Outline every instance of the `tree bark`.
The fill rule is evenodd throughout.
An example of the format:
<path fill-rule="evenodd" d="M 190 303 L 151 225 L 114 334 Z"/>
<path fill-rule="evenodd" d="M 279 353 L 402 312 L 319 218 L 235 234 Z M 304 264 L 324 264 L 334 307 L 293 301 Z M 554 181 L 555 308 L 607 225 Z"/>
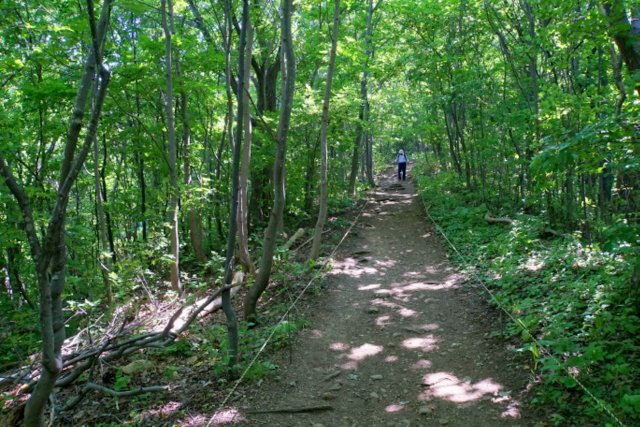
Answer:
<path fill-rule="evenodd" d="M 260 262 L 259 271 L 255 282 L 245 298 L 244 314 L 247 321 L 255 321 L 257 301 L 265 290 L 269 281 L 276 244 L 277 228 L 282 217 L 285 203 L 284 175 L 286 154 L 286 146 L 292 109 L 295 81 L 295 60 L 292 42 L 291 19 L 292 0 L 281 0 L 281 41 L 282 63 L 284 67 L 282 71 L 282 94 L 280 115 L 276 138 L 276 156 L 274 168 L 274 201 L 264 239 L 262 256 Z"/>
<path fill-rule="evenodd" d="M 253 29 L 249 18 L 246 23 L 246 45 L 245 49 L 242 82 L 243 91 L 239 96 L 238 102 L 243 104 L 242 114 L 243 113 L 242 123 L 244 127 L 244 139 L 242 149 L 242 159 L 239 179 L 238 210 L 238 257 L 240 262 L 251 276 L 255 275 L 255 266 L 251 258 L 249 251 L 248 202 L 248 181 L 250 169 L 252 137 L 253 132 L 249 106 L 250 104 L 249 94 L 251 71 L 251 61 L 253 38 Z"/>
<path fill-rule="evenodd" d="M 185 88 L 181 84 L 180 95 L 180 115 L 182 122 L 182 140 L 184 183 L 188 194 L 194 185 L 191 168 L 191 155 L 190 151 L 191 135 L 191 130 L 188 111 L 188 97 Z M 201 221 L 197 208 L 191 199 L 188 204 L 187 213 L 189 233 L 192 249 L 196 260 L 202 264 L 206 263 L 207 259 L 205 254 L 203 242 L 203 235 Z M 175 55 L 176 71 L 176 75 L 179 80 L 182 79 L 180 64 L 180 60 L 177 53 Z"/>
<path fill-rule="evenodd" d="M 368 1 L 367 23 L 365 39 L 365 54 L 366 56 L 364 68 L 362 73 L 361 92 L 363 107 L 363 113 L 364 128 L 363 139 L 365 150 L 365 173 L 368 184 L 372 188 L 375 184 L 373 174 L 373 164 L 372 141 L 370 126 L 370 107 L 368 93 L 369 66 L 373 56 L 372 36 L 373 30 L 373 17 L 374 9 L 373 0 Z"/>
<path fill-rule="evenodd" d="M 112 286 L 109 274 L 112 270 L 112 254 L 109 248 L 109 244 L 107 238 L 106 224 L 101 185 L 100 180 L 99 153 L 98 138 L 94 138 L 93 144 L 94 178 L 96 213 L 96 218 L 98 226 L 99 236 L 99 254 L 98 258 L 100 265 L 100 269 L 105 289 L 106 303 L 110 309 L 113 301 L 113 293 Z"/>
<path fill-rule="evenodd" d="M 244 56 L 246 44 L 247 28 L 249 17 L 249 7 L 248 0 L 243 0 L 242 24 L 238 52 L 238 97 L 236 134 L 234 139 L 232 125 L 229 129 L 229 135 L 232 140 L 233 156 L 232 155 L 231 198 L 229 217 L 229 228 L 227 240 L 224 281 L 224 287 L 232 283 L 237 229 L 239 175 L 243 127 L 242 123 L 244 116 L 243 109 L 242 94 L 245 90 L 244 83 Z M 234 376 L 238 358 L 238 331 L 237 316 L 231 302 L 231 291 L 227 289 L 222 292 L 221 298 L 222 308 L 227 319 L 227 328 L 229 345 L 228 350 L 230 372 Z M 226 26 L 225 47 L 226 53 L 225 57 L 227 86 L 227 92 L 229 113 L 231 123 L 233 103 L 231 93 L 231 36 L 232 32 L 231 15 L 231 0 L 226 0 L 225 5 L 225 20 Z"/>
<path fill-rule="evenodd" d="M 170 268 L 170 278 L 171 286 L 177 293 L 182 293 L 182 286 L 180 281 L 179 254 L 179 224 L 178 220 L 179 200 L 179 190 L 177 178 L 177 146 L 175 132 L 173 109 L 173 98 L 172 44 L 173 22 L 173 11 L 172 0 L 162 0 L 161 4 L 162 12 L 162 26 L 165 37 L 165 80 L 166 84 L 164 97 L 165 111 L 167 123 L 168 145 L 169 173 L 170 199 L 169 207 L 170 211 L 170 216 L 169 218 L 171 226 L 170 237 L 170 253 L 172 258 Z"/>
<path fill-rule="evenodd" d="M 320 198 L 319 205 L 319 213 L 315 228 L 314 237 L 309 257 L 311 261 L 319 256 L 322 238 L 322 234 L 327 215 L 328 191 L 328 144 L 327 139 L 329 116 L 329 106 L 331 95 L 331 88 L 336 56 L 340 8 L 339 10 L 340 0 L 335 0 L 334 7 L 332 37 L 330 55 L 327 73 L 325 90 L 322 111 L 320 138 L 321 142 Z"/>
<path fill-rule="evenodd" d="M 88 9 L 92 42 L 78 90 L 67 134 L 56 199 L 46 231 L 42 231 L 42 240 L 38 238 L 29 198 L 23 187 L 17 181 L 4 157 L 0 155 L 0 174 L 21 208 L 24 223 L 23 227 L 29 243 L 32 257 L 36 265 L 36 273 L 40 295 L 40 318 L 42 341 L 42 369 L 40 378 L 25 407 L 24 422 L 26 426 L 38 426 L 43 424 L 44 409 L 62 367 L 62 359 L 61 348 L 65 338 L 61 294 L 64 288 L 65 279 L 64 272 L 66 260 L 65 231 L 65 221 L 70 192 L 93 144 L 109 81 L 109 74 L 102 65 L 101 52 L 110 14 L 111 0 L 104 1 L 98 25 L 96 27 L 93 12 L 93 2 L 88 0 Z M 95 101 L 92 105 L 88 128 L 81 148 L 78 151 L 78 142 L 88 98 L 92 88 L 94 79 L 99 86 Z"/>
<path fill-rule="evenodd" d="M 640 68 L 640 23 L 638 20 L 638 10 L 634 8 L 632 20 L 630 23 L 627 13 L 624 0 L 602 0 L 602 11 L 607 18 L 609 29 L 609 33 L 615 42 L 627 68 L 634 81 L 634 87 L 639 96 L 640 94 L 640 81 L 636 75 Z"/>

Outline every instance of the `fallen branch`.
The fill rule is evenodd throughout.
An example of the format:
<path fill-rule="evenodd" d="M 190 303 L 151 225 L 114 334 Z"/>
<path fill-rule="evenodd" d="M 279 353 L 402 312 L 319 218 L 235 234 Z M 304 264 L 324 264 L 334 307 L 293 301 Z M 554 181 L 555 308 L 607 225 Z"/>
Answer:
<path fill-rule="evenodd" d="M 123 339 L 129 333 L 134 333 L 135 329 L 125 327 L 130 324 L 130 320 L 125 318 L 119 327 L 115 327 L 106 332 L 98 344 L 82 352 L 66 356 L 63 365 L 63 373 L 56 383 L 56 387 L 61 388 L 69 386 L 83 376 L 81 375 L 98 364 L 108 363 L 136 352 L 144 348 L 163 348 L 170 344 L 198 318 L 207 315 L 220 308 L 219 295 L 225 290 L 231 289 L 237 291 L 243 280 L 243 272 L 235 273 L 232 285 L 219 288 L 208 297 L 199 301 L 195 304 L 181 306 L 172 316 L 162 331 L 157 331 Z M 118 392 L 96 384 L 88 382 L 77 397 L 66 407 L 72 407 L 79 403 L 89 390 L 98 390 L 109 394 L 118 393 L 119 397 L 157 391 L 160 391 L 156 388 L 143 388 L 127 392 Z M 21 389 L 25 392 L 31 392 L 37 382 L 38 370 L 31 367 L 31 381 Z M 174 326 L 179 320 L 179 327 Z M 115 326 L 115 322 L 111 323 Z"/>
<path fill-rule="evenodd" d="M 137 389 L 132 390 L 118 391 L 93 383 L 87 383 L 84 387 L 88 390 L 93 390 L 101 392 L 109 395 L 115 397 L 129 397 L 147 393 L 167 391 L 168 386 L 157 386 L 141 387 Z"/>
<path fill-rule="evenodd" d="M 543 234 L 546 234 L 551 235 L 555 237 L 561 237 L 562 235 L 563 234 L 549 227 L 545 227 L 542 231 Z"/>
<path fill-rule="evenodd" d="M 311 242 L 312 242 L 313 238 L 313 236 L 306 240 L 294 249 L 294 251 L 297 251 Z M 322 233 L 323 235 L 329 233 L 334 230 L 331 229 L 325 228 Z"/>
<path fill-rule="evenodd" d="M 490 213 L 488 212 L 487 212 L 484 217 L 485 220 L 490 223 L 496 223 L 513 224 L 513 220 L 507 217 L 492 217 Z"/>
<path fill-rule="evenodd" d="M 234 276 L 231 285 L 223 287 L 219 289 L 208 297 L 200 300 L 189 307 L 187 314 L 178 316 L 167 324 L 162 334 L 172 333 L 179 336 L 196 318 L 208 315 L 221 308 L 222 303 L 220 295 L 226 290 L 231 290 L 231 298 L 238 291 L 238 287 L 242 285 L 245 275 L 241 272 L 236 272 Z"/>
<path fill-rule="evenodd" d="M 334 409 L 332 405 L 324 404 L 309 406 L 301 407 L 289 407 L 272 409 L 258 410 L 253 410 L 247 411 L 247 413 L 254 414 L 280 413 L 297 413 L 316 412 Z"/>
<path fill-rule="evenodd" d="M 288 251 L 295 242 L 297 240 L 304 234 L 305 230 L 303 228 L 299 228 L 293 235 L 281 248 Z"/>

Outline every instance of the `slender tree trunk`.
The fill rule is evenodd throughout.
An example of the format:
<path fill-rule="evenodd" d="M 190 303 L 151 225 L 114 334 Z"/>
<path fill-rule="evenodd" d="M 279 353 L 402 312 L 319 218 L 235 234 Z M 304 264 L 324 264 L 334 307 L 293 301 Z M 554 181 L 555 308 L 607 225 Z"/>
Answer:
<path fill-rule="evenodd" d="M 105 0 L 99 22 L 96 28 L 92 1 L 87 2 L 92 38 L 92 44 L 77 93 L 67 135 L 55 204 L 51 212 L 49 223 L 40 240 L 36 228 L 28 195 L 14 177 L 4 157 L 0 154 L 0 174 L 21 208 L 23 219 L 23 225 L 36 267 L 40 301 L 40 315 L 42 346 L 42 369 L 40 378 L 25 407 L 24 422 L 26 426 L 38 426 L 43 424 L 44 409 L 63 365 L 61 350 L 65 337 L 61 295 L 65 281 L 64 271 L 66 260 L 65 231 L 65 221 L 70 192 L 91 148 L 96 134 L 109 80 L 109 74 L 102 65 L 101 51 L 110 14 L 111 0 Z M 88 128 L 81 148 L 78 151 L 78 142 L 88 98 L 95 80 L 99 87 L 95 101 L 92 105 Z"/>
<path fill-rule="evenodd" d="M 361 103 L 359 110 L 358 122 L 356 126 L 356 136 L 355 140 L 352 154 L 351 169 L 349 185 L 349 194 L 355 195 L 355 184 L 356 184 L 359 167 L 359 163 L 363 128 L 362 124 L 364 115 L 364 105 Z"/>
<path fill-rule="evenodd" d="M 364 113 L 363 117 L 365 129 L 364 130 L 363 139 L 365 150 L 365 173 L 368 184 L 371 188 L 375 185 L 373 174 L 373 160 L 370 116 L 370 108 L 368 94 L 368 90 L 369 68 L 373 55 L 372 35 L 373 29 L 373 15 L 374 11 L 373 0 L 368 1 L 367 23 L 365 39 L 365 54 L 366 56 L 364 69 L 362 74 L 361 93 L 362 101 L 364 108 Z"/>
<path fill-rule="evenodd" d="M 293 100 L 295 80 L 295 61 L 292 43 L 291 16 L 292 0 L 281 0 L 281 49 L 283 69 L 282 74 L 282 94 L 280 115 L 276 139 L 277 144 L 274 171 L 274 201 L 273 206 L 264 238 L 263 251 L 256 280 L 245 298 L 244 314 L 247 321 L 255 321 L 257 301 L 265 290 L 269 281 L 276 244 L 277 228 L 283 213 L 285 202 L 284 173 L 286 154 L 286 145 L 290 122 Z"/>
<path fill-rule="evenodd" d="M 182 144 L 183 156 L 184 178 L 185 187 L 187 192 L 194 188 L 194 185 L 191 168 L 191 155 L 190 151 L 191 133 L 188 111 L 188 97 L 184 87 L 182 85 L 180 95 L 180 114 L 182 121 Z M 189 201 L 187 212 L 189 233 L 192 248 L 195 257 L 198 262 L 204 264 L 207 260 L 204 250 L 201 220 L 193 201 Z M 180 61 L 176 53 L 176 76 L 181 80 Z"/>
<path fill-rule="evenodd" d="M 179 190 L 177 176 L 177 146 L 175 132 L 173 106 L 173 98 L 172 44 L 173 22 L 173 11 L 172 0 L 162 0 L 161 4 L 162 10 L 162 26 L 165 37 L 165 72 L 166 86 L 164 99 L 166 120 L 167 120 L 169 172 L 170 200 L 169 204 L 171 229 L 170 234 L 170 253 L 172 258 L 170 268 L 170 279 L 172 288 L 177 292 L 182 293 L 182 288 L 180 280 L 179 257 L 179 223 L 178 219 L 179 201 Z"/>
<path fill-rule="evenodd" d="M 311 261 L 319 256 L 324 226 L 327 217 L 328 189 L 328 144 L 327 139 L 329 116 L 329 106 L 331 95 L 331 88 L 336 56 L 340 8 L 340 0 L 335 0 L 334 5 L 332 36 L 330 55 L 327 73 L 322 112 L 320 137 L 321 145 L 320 193 L 319 212 L 315 228 L 314 237 L 309 257 Z"/>
<path fill-rule="evenodd" d="M 242 112 L 243 114 L 242 123 L 244 127 L 244 139 L 242 149 L 242 159 L 239 179 L 238 196 L 238 255 L 239 261 L 250 275 L 255 275 L 255 266 L 251 258 L 249 251 L 248 202 L 248 181 L 250 169 L 252 138 L 253 132 L 249 106 L 250 104 L 249 94 L 251 71 L 251 62 L 253 39 L 253 29 L 249 18 L 246 23 L 246 44 L 244 56 L 243 73 L 243 91 L 239 96 L 239 100 L 243 105 Z"/>
<path fill-rule="evenodd" d="M 312 141 L 309 137 L 305 137 L 305 147 L 308 153 L 307 158 L 307 164 L 305 169 L 304 194 L 305 194 L 304 201 L 304 206 L 305 212 L 311 214 L 313 209 L 315 193 L 314 186 L 316 173 L 315 172 L 315 161 L 320 144 L 320 138 L 319 135 Z"/>
<path fill-rule="evenodd" d="M 632 19 L 630 23 L 627 13 L 627 8 L 623 0 L 601 0 L 602 7 L 602 11 L 607 18 L 609 26 L 609 33 L 614 40 L 631 76 L 633 77 L 635 90 L 640 96 L 640 79 L 636 76 L 640 68 L 640 23 L 638 19 L 640 14 L 637 7 L 633 8 Z"/>
<path fill-rule="evenodd" d="M 109 274 L 112 270 L 112 255 L 108 244 L 104 210 L 102 193 L 100 180 L 99 153 L 98 138 L 94 138 L 93 144 L 94 178 L 96 212 L 99 234 L 99 255 L 98 259 L 100 263 L 100 270 L 102 275 L 105 288 L 107 306 L 111 308 L 113 300 L 113 293 L 112 286 Z"/>
<path fill-rule="evenodd" d="M 248 0 L 243 0 L 242 17 L 242 24 L 239 42 L 238 55 L 238 82 L 237 87 L 238 100 L 236 134 L 234 139 L 232 125 L 229 129 L 229 135 L 232 141 L 233 155 L 232 161 L 229 227 L 227 241 L 224 280 L 223 284 L 226 286 L 232 283 L 235 250 L 238 222 L 237 223 L 239 190 L 239 175 L 244 113 L 244 105 L 242 101 L 242 95 L 245 90 L 244 83 L 244 75 L 245 53 L 247 33 L 247 27 L 249 20 L 249 7 Z M 227 319 L 227 327 L 229 346 L 228 351 L 230 372 L 234 376 L 238 360 L 238 327 L 237 316 L 231 302 L 230 289 L 223 291 L 221 297 L 223 310 Z M 231 0 L 226 0 L 225 5 L 225 55 L 228 105 L 228 113 L 232 118 L 232 110 L 233 106 L 231 92 L 231 82 L 232 78 L 231 65 L 231 44 L 232 24 L 231 17 L 232 9 Z"/>

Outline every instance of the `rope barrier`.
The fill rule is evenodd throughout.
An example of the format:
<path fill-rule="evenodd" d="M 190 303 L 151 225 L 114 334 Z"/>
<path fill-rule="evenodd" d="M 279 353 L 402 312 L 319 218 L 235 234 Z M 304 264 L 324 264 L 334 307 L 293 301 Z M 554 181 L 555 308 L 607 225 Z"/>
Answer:
<path fill-rule="evenodd" d="M 279 326 L 287 319 L 291 311 L 295 306 L 311 285 L 319 276 L 313 276 L 306 285 L 300 292 L 294 301 L 290 305 L 273 328 L 271 332 L 241 375 L 236 381 L 234 385 L 206 425 L 207 427 L 211 425 L 214 421 L 216 414 L 220 413 L 240 384 L 244 379 L 251 368 L 272 339 Z M 362 207 L 339 242 L 337 244 L 329 255 L 325 259 L 321 265 L 323 270 L 325 268 L 338 249 L 350 233 L 362 214 L 369 201 L 367 200 Z"/>
<path fill-rule="evenodd" d="M 500 302 L 492 291 L 485 285 L 484 281 L 474 270 L 469 268 L 471 264 L 467 259 L 457 248 L 439 225 L 431 215 L 423 197 L 420 195 L 426 213 L 429 219 L 434 225 L 438 231 L 453 250 L 460 258 L 467 269 L 478 283 L 502 311 L 523 331 L 527 333 L 530 338 L 536 345 L 539 353 L 544 353 L 562 367 L 568 376 L 573 379 L 582 390 L 608 415 L 615 421 L 618 426 L 623 427 L 627 427 L 612 411 L 605 402 L 595 396 L 579 379 L 572 375 L 568 368 L 562 364 L 560 360 L 554 355 L 543 345 L 539 341 L 521 320 L 515 318 Z"/>

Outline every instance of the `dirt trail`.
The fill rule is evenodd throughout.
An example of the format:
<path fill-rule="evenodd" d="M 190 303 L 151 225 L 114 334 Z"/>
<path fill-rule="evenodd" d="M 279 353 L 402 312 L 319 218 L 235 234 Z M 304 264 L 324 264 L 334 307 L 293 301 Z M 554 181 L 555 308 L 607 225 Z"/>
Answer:
<path fill-rule="evenodd" d="M 465 426 L 534 425 L 522 412 L 518 401 L 526 381 L 526 372 L 519 368 L 499 340 L 488 336 L 497 327 L 483 297 L 476 288 L 464 284 L 464 277 L 456 271 L 448 261 L 438 236 L 425 219 L 423 208 L 411 181 L 400 182 L 387 174 L 371 197 L 357 225 L 334 257 L 333 268 L 324 283 L 324 290 L 308 317 L 312 327 L 302 332 L 293 345 L 292 362 L 283 359 L 277 379 L 267 379 L 247 400 L 234 403 L 241 425 L 296 426 L 417 426 L 440 425 Z M 285 410 L 281 412 L 251 412 L 262 410 Z"/>

